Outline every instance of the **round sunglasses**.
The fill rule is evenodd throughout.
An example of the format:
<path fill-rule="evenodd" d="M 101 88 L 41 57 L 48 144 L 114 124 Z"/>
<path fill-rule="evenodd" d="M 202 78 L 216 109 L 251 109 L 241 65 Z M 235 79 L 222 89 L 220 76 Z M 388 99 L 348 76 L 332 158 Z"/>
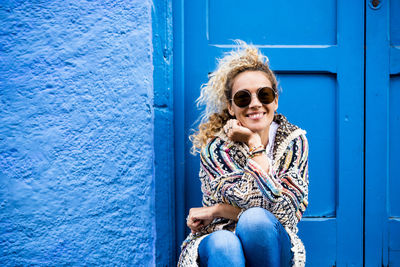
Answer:
<path fill-rule="evenodd" d="M 252 94 L 247 90 L 238 90 L 240 91 L 236 92 L 232 99 L 231 99 L 238 107 L 243 108 L 247 107 L 251 103 L 252 99 Z M 257 90 L 257 97 L 259 101 L 263 104 L 269 104 L 273 102 L 275 98 L 275 92 L 272 88 L 268 87 L 262 87 Z"/>

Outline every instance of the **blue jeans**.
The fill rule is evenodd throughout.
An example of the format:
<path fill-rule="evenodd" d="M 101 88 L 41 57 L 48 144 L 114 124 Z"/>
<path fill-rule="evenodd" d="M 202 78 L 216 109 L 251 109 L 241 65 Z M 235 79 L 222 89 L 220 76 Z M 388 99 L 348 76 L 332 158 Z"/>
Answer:
<path fill-rule="evenodd" d="M 200 261 L 200 266 L 227 266 L 231 267 L 238 266 L 268 266 L 272 267 L 287 266 L 292 266 L 291 262 L 293 255 L 291 251 L 291 245 L 290 238 L 281 224 L 272 213 L 262 208 L 256 207 L 247 210 L 241 215 L 236 228 L 236 234 L 226 230 L 217 231 L 212 233 L 203 239 L 200 244 L 198 249 Z"/>

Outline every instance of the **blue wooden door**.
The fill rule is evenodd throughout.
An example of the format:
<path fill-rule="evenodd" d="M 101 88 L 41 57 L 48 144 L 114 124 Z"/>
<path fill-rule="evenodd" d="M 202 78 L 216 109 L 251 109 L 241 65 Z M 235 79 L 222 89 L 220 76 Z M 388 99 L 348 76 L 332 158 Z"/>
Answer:
<path fill-rule="evenodd" d="M 272 69 L 276 72 L 282 89 L 278 112 L 283 113 L 293 123 L 307 130 L 310 147 L 309 166 L 310 179 L 309 194 L 309 206 L 299 226 L 299 234 L 307 249 L 307 266 L 363 266 L 363 258 L 364 151 L 364 2 L 360 0 L 350 1 L 343 0 L 279 1 L 251 0 L 246 1 L 232 0 L 201 0 L 191 1 L 175 0 L 174 5 L 174 37 L 175 107 L 177 210 L 177 243 L 181 242 L 187 233 L 184 219 L 189 208 L 201 205 L 200 183 L 198 178 L 199 158 L 190 155 L 190 143 L 187 138 L 200 113 L 195 107 L 195 101 L 199 94 L 201 84 L 207 82 L 207 74 L 216 68 L 216 58 L 232 48 L 232 39 L 241 39 L 257 46 L 269 57 Z"/>
<path fill-rule="evenodd" d="M 400 266 L 400 174 L 399 170 L 400 158 L 400 144 L 398 140 L 400 136 L 400 0 L 395 0 L 381 2 L 378 6 L 374 7 L 371 2 L 367 2 L 366 13 L 366 123 L 365 199 L 365 266 Z"/>

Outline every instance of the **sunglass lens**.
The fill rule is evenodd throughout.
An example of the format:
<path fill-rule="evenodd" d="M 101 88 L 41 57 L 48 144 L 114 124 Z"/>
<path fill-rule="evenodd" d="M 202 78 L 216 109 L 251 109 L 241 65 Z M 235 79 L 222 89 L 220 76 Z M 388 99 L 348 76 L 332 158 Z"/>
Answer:
<path fill-rule="evenodd" d="M 264 104 L 268 104 L 272 103 L 275 98 L 275 94 L 272 88 L 266 87 L 262 88 L 261 88 L 258 93 L 258 98 L 260 102 Z"/>
<path fill-rule="evenodd" d="M 240 91 L 238 91 L 234 96 L 233 100 L 234 102 L 237 106 L 242 108 L 247 106 L 249 105 L 251 101 L 251 97 L 250 93 L 244 90 Z"/>

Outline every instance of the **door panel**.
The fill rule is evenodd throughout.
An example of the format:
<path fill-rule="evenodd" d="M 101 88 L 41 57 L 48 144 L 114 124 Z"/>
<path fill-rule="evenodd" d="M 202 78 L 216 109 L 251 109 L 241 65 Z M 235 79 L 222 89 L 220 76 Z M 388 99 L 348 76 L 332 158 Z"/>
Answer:
<path fill-rule="evenodd" d="M 400 77 L 399 73 L 394 73 L 390 76 L 389 99 L 389 179 L 387 189 L 388 187 L 388 212 L 387 219 L 389 224 L 388 231 L 388 251 L 388 256 L 389 266 L 400 266 L 400 196 L 399 192 L 400 184 L 400 176 L 399 167 L 400 157 L 399 153 L 400 149 L 400 143 L 398 139 L 400 135 Z"/>
<path fill-rule="evenodd" d="M 400 196 L 399 192 L 400 182 L 400 175 L 398 169 L 400 157 L 398 152 L 400 148 L 398 140 L 400 133 L 400 29 L 400 1 L 394 0 L 390 1 L 381 1 L 380 5 L 376 7 L 367 1 L 366 24 L 366 123 L 366 158 L 365 191 L 365 258 L 366 266 L 400 266 Z"/>
<path fill-rule="evenodd" d="M 389 222 L 388 233 L 389 250 L 388 257 L 389 266 L 400 266 L 400 196 L 399 192 L 400 184 L 400 173 L 399 169 L 400 155 L 400 143 L 398 139 L 400 135 L 400 15 L 400 1 L 392 1 L 390 3 L 390 19 L 389 17 L 390 25 L 390 59 L 389 57 L 390 67 L 389 104 L 389 181 L 388 186 L 389 190 L 388 195 L 388 208 L 389 212 L 388 217 Z"/>
<path fill-rule="evenodd" d="M 336 217 L 336 179 L 337 175 L 336 168 L 336 157 L 335 159 L 337 144 L 336 140 L 337 126 L 336 120 L 337 106 L 337 90 L 336 75 L 332 74 L 282 74 L 278 75 L 280 86 L 282 90 L 279 101 L 279 111 L 287 117 L 293 123 L 307 130 L 307 136 L 310 141 L 309 169 L 310 174 L 322 171 L 321 179 L 312 179 L 309 188 L 310 193 L 309 200 L 310 204 L 304 215 L 306 217 Z M 324 155 L 322 158 L 317 155 Z"/>
<path fill-rule="evenodd" d="M 307 252 L 307 266 L 363 266 L 363 193 L 364 73 L 364 3 L 360 1 L 286 1 L 266 1 L 260 0 L 242 1 L 214 0 L 191 1 L 175 0 L 181 3 L 177 16 L 183 18 L 183 31 L 175 31 L 181 38 L 181 62 L 173 67 L 181 76 L 175 90 L 181 92 L 177 103 L 181 118 L 177 123 L 182 123 L 183 127 L 177 127 L 178 135 L 187 140 L 191 129 L 195 127 L 201 111 L 196 109 L 194 103 L 200 92 L 200 86 L 207 81 L 207 74 L 216 68 L 216 59 L 233 48 L 232 39 L 241 39 L 259 47 L 263 53 L 269 57 L 272 69 L 276 72 L 282 89 L 278 111 L 286 115 L 289 121 L 307 130 L 310 147 L 309 162 L 310 183 L 309 192 L 309 206 L 299 226 L 299 234 L 305 244 Z M 189 141 L 177 140 L 182 143 L 185 155 L 183 169 L 176 172 L 182 174 L 179 190 L 184 192 L 185 200 L 177 210 L 186 210 L 177 216 L 177 220 L 183 220 L 189 208 L 201 205 L 200 183 L 198 178 L 199 158 L 189 155 L 190 145 Z M 180 228 L 178 232 L 178 240 L 182 240 L 188 231 Z"/>
<path fill-rule="evenodd" d="M 323 1 L 311 1 L 306 4 L 301 1 L 280 1 L 280 3 L 271 3 L 271 1 L 261 1 L 257 0 L 243 1 L 219 0 L 220 1 L 206 0 L 207 31 L 209 44 L 228 45 L 232 44 L 232 39 L 242 38 L 257 44 L 292 45 L 336 45 L 336 31 L 337 21 L 336 10 L 337 4 L 335 0 Z"/>

